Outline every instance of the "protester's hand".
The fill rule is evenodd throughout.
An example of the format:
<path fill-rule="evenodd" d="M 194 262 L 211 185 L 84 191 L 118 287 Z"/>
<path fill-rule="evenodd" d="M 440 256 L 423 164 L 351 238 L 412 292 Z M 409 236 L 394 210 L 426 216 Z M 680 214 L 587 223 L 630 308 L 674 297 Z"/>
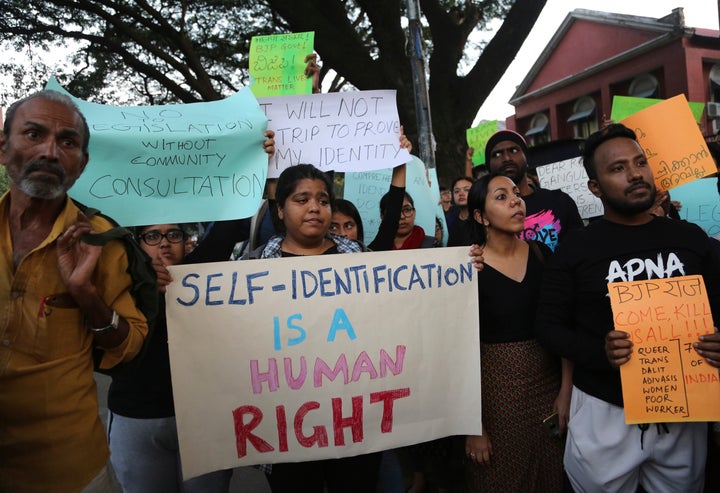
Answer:
<path fill-rule="evenodd" d="M 164 262 L 159 257 L 153 260 L 152 265 L 156 273 L 157 277 L 157 283 L 159 292 L 165 293 L 167 287 L 173 280 L 171 275 Z"/>
<path fill-rule="evenodd" d="M 630 360 L 633 344 L 630 338 L 630 334 L 626 332 L 614 330 L 607 333 L 605 340 L 605 348 L 607 357 L 611 365 L 615 367 L 618 367 Z"/>
<path fill-rule="evenodd" d="M 682 202 L 675 200 L 671 200 L 671 203 L 678 212 L 682 209 Z"/>
<path fill-rule="evenodd" d="M 473 265 L 477 271 L 481 271 L 484 267 L 483 247 L 476 244 L 473 244 L 470 248 L 469 254 L 471 261 Z"/>
<path fill-rule="evenodd" d="M 275 151 L 275 145 L 274 136 L 275 134 L 273 130 L 268 130 L 263 133 L 266 138 L 263 143 L 263 150 L 267 153 L 269 158 L 273 156 Z"/>
<path fill-rule="evenodd" d="M 669 193 L 666 191 L 657 193 L 654 203 L 648 211 L 652 215 L 662 217 L 666 216 L 666 212 L 663 205 L 669 198 Z"/>
<path fill-rule="evenodd" d="M 77 222 L 71 226 L 58 237 L 57 244 L 57 264 L 61 279 L 73 297 L 86 295 L 95 290 L 91 279 L 102 250 L 102 246 L 96 246 L 85 243 L 81 239 L 82 235 L 95 233 L 89 220 L 81 211 L 77 213 Z"/>
<path fill-rule="evenodd" d="M 470 461 L 480 465 L 488 463 L 493 453 L 490 439 L 486 431 L 483 435 L 468 435 L 466 438 L 466 443 L 465 448 L 467 457 Z"/>
<path fill-rule="evenodd" d="M 562 386 L 553 404 L 553 412 L 557 412 L 558 416 L 559 429 L 560 433 L 564 433 L 566 431 L 569 420 L 572 387 L 566 388 Z"/>
<path fill-rule="evenodd" d="M 694 343 L 694 348 L 700 356 L 704 357 L 708 364 L 716 368 L 720 368 L 720 332 L 718 332 L 716 327 L 714 334 L 706 334 L 699 337 L 699 342 Z"/>
<path fill-rule="evenodd" d="M 411 153 L 413 148 L 412 144 L 409 139 L 405 136 L 404 132 L 404 128 L 401 124 L 400 129 L 400 148 L 403 149 L 407 149 L 408 153 Z"/>
<path fill-rule="evenodd" d="M 474 156 L 474 149 L 473 147 L 469 147 L 466 152 L 465 159 L 466 157 L 466 162 L 472 162 L 473 154 Z"/>
<path fill-rule="evenodd" d="M 314 53 L 306 55 L 304 60 L 306 64 L 305 73 L 306 77 L 312 78 L 312 93 L 317 94 L 321 92 L 319 85 L 320 77 L 320 67 L 318 63 L 317 54 Z"/>

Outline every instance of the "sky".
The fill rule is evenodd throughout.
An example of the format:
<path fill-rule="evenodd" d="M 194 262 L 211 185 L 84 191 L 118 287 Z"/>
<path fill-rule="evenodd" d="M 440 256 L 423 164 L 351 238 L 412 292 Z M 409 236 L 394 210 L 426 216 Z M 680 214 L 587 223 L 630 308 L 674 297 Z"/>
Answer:
<path fill-rule="evenodd" d="M 683 6 L 686 26 L 703 28 L 718 29 L 718 2 L 711 0 L 652 0 L 648 1 L 618 0 L 548 0 L 533 29 L 515 58 L 496 87 L 481 107 L 476 118 L 475 124 L 483 120 L 497 120 L 504 121 L 506 117 L 514 114 L 514 108 L 507 103 L 534 63 L 557 30 L 569 12 L 577 8 L 658 18 L 670 14 L 674 8 Z"/>

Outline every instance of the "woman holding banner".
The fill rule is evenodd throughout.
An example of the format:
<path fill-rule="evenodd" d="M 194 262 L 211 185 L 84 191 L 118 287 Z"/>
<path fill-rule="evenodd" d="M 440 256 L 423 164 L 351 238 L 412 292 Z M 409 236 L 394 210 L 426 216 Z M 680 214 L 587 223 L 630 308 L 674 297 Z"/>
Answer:
<path fill-rule="evenodd" d="M 563 361 L 561 382 L 561 364 L 538 344 L 533 331 L 534 319 L 544 260 L 552 252 L 544 245 L 533 241 L 525 242 L 515 236 L 524 228 L 525 206 L 517 186 L 508 177 L 487 175 L 474 182 L 468 200 L 475 244 L 483 246 L 484 267 L 478 274 L 480 322 L 483 434 L 466 437 L 465 450 L 468 458 L 467 475 L 469 491 L 538 492 L 561 492 L 563 484 L 563 441 L 560 434 L 565 428 L 569 411 L 571 385 L 571 369 Z"/>
<path fill-rule="evenodd" d="M 284 231 L 281 235 L 273 236 L 266 244 L 249 253 L 247 258 L 274 258 L 345 253 L 357 253 L 368 250 L 361 243 L 342 236 L 331 235 L 329 231 L 332 215 L 331 206 L 334 196 L 332 183 L 324 173 L 311 165 L 301 164 L 284 169 L 277 182 L 276 197 L 278 212 Z M 380 460 L 380 452 L 352 457 L 302 462 L 273 464 L 268 478 L 273 493 L 297 492 L 362 493 L 374 491 Z"/>

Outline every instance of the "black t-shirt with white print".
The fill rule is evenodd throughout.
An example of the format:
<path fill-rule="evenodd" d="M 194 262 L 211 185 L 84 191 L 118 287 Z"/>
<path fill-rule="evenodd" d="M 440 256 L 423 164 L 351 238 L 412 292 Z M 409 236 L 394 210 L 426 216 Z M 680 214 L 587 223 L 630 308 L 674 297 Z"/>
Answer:
<path fill-rule="evenodd" d="M 612 282 L 666 278 L 698 274 L 703 275 L 715 326 L 720 322 L 720 269 L 712 252 L 710 241 L 704 231 L 694 224 L 657 216 L 646 224 L 639 226 L 625 226 L 602 219 L 592 223 L 584 229 L 571 232 L 560 245 L 546 266 L 540 297 L 536 329 L 539 340 L 548 349 L 576 363 L 572 382 L 584 392 L 618 406 L 623 405 L 619 371 L 609 365 L 604 348 L 604 337 L 614 326 L 607 284 Z"/>

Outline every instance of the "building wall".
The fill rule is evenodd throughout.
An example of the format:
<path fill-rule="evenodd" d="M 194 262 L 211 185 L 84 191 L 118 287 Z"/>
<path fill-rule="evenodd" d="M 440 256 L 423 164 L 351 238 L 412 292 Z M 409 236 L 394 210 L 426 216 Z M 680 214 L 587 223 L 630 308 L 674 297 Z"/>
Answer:
<path fill-rule="evenodd" d="M 704 46 L 687 37 L 681 37 L 650 52 L 630 59 L 560 88 L 555 91 L 522 103 L 516 107 L 515 115 L 507 120 L 506 126 L 524 134 L 530 127 L 530 120 L 536 112 L 545 112 L 550 121 L 550 140 L 573 138 L 573 125 L 567 122 L 575 102 L 581 96 L 591 96 L 595 100 L 597 119 L 602 122 L 603 116 L 610 117 L 613 95 L 628 95 L 629 85 L 633 78 L 644 73 L 650 73 L 658 79 L 658 92 L 654 97 L 667 98 L 683 93 L 692 101 L 706 102 L 712 99 L 710 95 L 709 71 L 714 63 L 720 63 L 720 41 L 714 46 Z M 592 23 L 585 21 L 576 21 L 558 47 L 530 86 L 526 94 L 546 86 L 586 67 L 598 63 L 607 58 L 654 37 L 656 33 L 644 33 L 630 29 Z M 712 133 L 712 123 L 706 118 L 703 125 L 704 134 Z M 594 44 L 590 48 L 584 40 L 592 40 Z M 630 36 L 635 31 L 637 36 Z"/>
<path fill-rule="evenodd" d="M 639 45 L 658 36 L 656 33 L 592 22 L 580 19 L 573 22 L 563 39 L 559 43 L 552 55 L 528 88 L 528 93 L 545 86 L 553 82 L 581 71 L 586 68 L 596 64 Z"/>

